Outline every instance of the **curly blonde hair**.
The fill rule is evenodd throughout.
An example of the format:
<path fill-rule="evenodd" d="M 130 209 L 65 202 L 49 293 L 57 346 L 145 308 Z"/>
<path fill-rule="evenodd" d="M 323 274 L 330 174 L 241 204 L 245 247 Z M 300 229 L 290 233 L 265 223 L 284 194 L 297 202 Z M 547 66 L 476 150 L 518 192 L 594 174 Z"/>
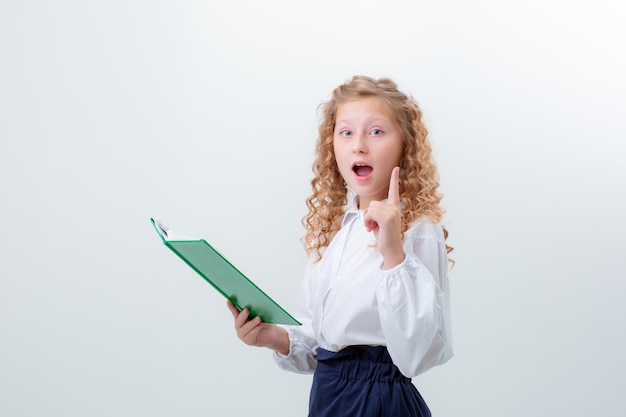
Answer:
<path fill-rule="evenodd" d="M 312 168 L 314 176 L 311 182 L 313 193 L 306 201 L 309 213 L 301 220 L 307 231 L 302 240 L 308 255 L 315 254 L 317 261 L 321 259 L 323 250 L 330 242 L 341 226 L 340 222 L 347 202 L 347 186 L 340 173 L 335 158 L 333 141 L 337 109 L 340 104 L 366 97 L 377 97 L 382 100 L 394 116 L 403 138 L 403 155 L 400 165 L 399 188 L 401 207 L 401 230 L 403 235 L 412 222 L 422 216 L 426 216 L 436 223 L 440 223 L 444 210 L 439 206 L 442 196 L 437 190 L 439 186 L 437 170 L 431 156 L 432 150 L 428 137 L 428 132 L 422 121 L 422 112 L 412 96 L 408 96 L 398 90 L 397 84 L 388 78 L 375 79 L 357 74 L 348 82 L 334 89 L 330 101 L 320 104 L 321 118 L 315 159 Z M 443 227 L 444 238 L 448 238 L 448 231 Z M 451 252 L 453 248 L 446 244 L 447 253 Z"/>

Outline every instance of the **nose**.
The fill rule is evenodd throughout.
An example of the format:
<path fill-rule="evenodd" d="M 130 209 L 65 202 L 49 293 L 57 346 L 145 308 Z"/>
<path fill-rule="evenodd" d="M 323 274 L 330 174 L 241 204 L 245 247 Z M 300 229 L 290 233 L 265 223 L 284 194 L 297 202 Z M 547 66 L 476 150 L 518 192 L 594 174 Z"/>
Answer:
<path fill-rule="evenodd" d="M 358 133 L 360 134 L 355 134 L 353 142 L 353 153 L 357 153 L 361 154 L 363 153 L 367 153 L 367 147 L 366 138 L 364 134 Z"/>

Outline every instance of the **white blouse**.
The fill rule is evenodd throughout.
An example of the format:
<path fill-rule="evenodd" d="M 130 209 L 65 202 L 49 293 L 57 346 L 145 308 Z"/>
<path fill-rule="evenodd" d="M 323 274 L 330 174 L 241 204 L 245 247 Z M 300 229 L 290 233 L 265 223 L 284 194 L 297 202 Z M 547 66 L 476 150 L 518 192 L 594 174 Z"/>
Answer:
<path fill-rule="evenodd" d="M 308 265 L 294 314 L 303 326 L 284 326 L 289 333 L 290 351 L 288 355 L 274 353 L 274 359 L 282 369 L 303 373 L 314 372 L 317 363 L 316 354 L 318 347 L 335 352 L 352 345 L 386 346 L 394 363 L 405 376 L 411 378 L 449 360 L 453 356 L 451 335 L 448 278 L 448 262 L 442 228 L 425 218 L 418 219 L 405 233 L 403 244 L 406 256 L 402 263 L 389 270 L 382 270 L 382 256 L 376 247 L 374 233 L 366 230 L 355 200 L 346 210 L 341 228 L 324 252 L 322 260 Z"/>

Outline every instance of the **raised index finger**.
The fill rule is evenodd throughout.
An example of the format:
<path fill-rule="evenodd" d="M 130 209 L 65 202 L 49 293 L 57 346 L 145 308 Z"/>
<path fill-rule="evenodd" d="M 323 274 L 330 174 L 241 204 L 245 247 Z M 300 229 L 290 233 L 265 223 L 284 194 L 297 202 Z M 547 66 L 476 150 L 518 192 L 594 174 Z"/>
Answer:
<path fill-rule="evenodd" d="M 399 207 L 399 199 L 400 201 L 399 192 L 399 167 L 395 167 L 392 171 L 390 179 L 390 182 L 388 194 L 388 203 Z"/>

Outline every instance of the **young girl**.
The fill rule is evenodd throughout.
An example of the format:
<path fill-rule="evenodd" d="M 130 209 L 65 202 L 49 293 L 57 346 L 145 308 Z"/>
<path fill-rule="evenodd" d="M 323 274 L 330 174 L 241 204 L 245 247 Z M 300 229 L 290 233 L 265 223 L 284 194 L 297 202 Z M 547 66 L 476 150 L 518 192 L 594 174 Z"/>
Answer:
<path fill-rule="evenodd" d="M 296 327 L 265 324 L 257 317 L 250 321 L 247 308 L 240 312 L 229 302 L 238 337 L 248 345 L 267 347 L 275 351 L 274 357 L 280 368 L 303 373 L 314 373 L 308 416 L 430 416 L 430 411 L 410 379 L 452 357 L 448 283 L 447 232 L 439 223 L 442 216 L 438 178 L 420 108 L 412 98 L 401 92 L 392 80 L 356 76 L 334 90 L 330 101 L 323 105 L 312 184 L 313 194 L 307 199 L 308 215 L 302 220 L 306 227 L 305 246 L 311 260 L 303 280 L 296 316 L 304 325 Z"/>

